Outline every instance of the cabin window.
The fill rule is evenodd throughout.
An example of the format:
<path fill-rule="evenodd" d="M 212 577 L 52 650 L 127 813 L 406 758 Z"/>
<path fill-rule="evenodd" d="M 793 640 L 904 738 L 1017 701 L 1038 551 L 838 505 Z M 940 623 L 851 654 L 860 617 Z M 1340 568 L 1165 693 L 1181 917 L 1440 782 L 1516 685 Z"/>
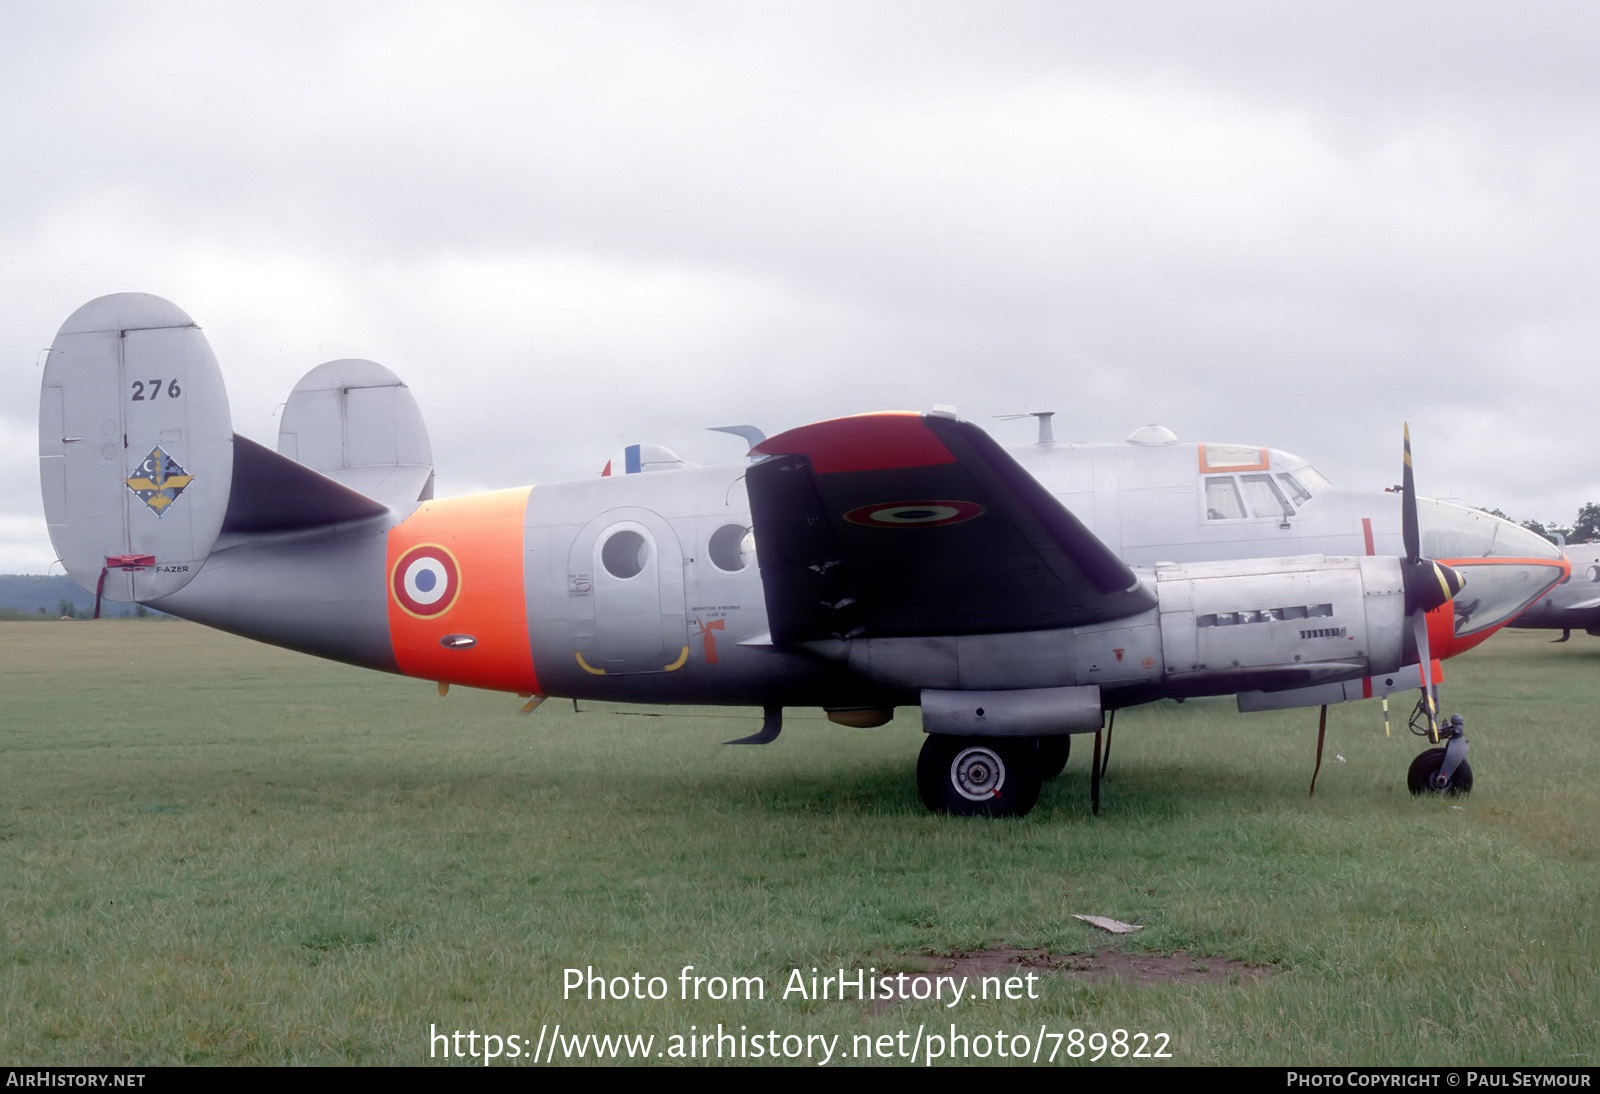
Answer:
<path fill-rule="evenodd" d="M 739 572 L 746 568 L 753 552 L 753 537 L 749 528 L 739 525 L 730 524 L 722 526 L 712 533 L 708 543 L 708 555 L 716 568 L 726 572 Z"/>
<path fill-rule="evenodd" d="M 1236 485 L 1230 476 L 1207 477 L 1205 481 L 1207 516 L 1209 520 L 1243 519 L 1246 514 Z"/>
<path fill-rule="evenodd" d="M 627 579 L 636 576 L 643 571 L 649 561 L 649 543 L 642 534 L 630 529 L 623 529 L 615 532 L 606 540 L 601 550 L 602 563 L 608 573 L 619 579 Z"/>

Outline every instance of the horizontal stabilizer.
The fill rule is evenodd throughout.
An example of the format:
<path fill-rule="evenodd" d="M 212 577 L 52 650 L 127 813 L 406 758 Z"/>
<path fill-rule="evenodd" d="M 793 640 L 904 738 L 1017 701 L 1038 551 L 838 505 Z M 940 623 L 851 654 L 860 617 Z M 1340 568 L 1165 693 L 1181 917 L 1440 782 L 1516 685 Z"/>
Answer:
<path fill-rule="evenodd" d="M 234 435 L 232 492 L 223 526 L 225 532 L 252 533 L 294 530 L 374 517 L 389 511 L 385 505 L 244 437 Z"/>
<path fill-rule="evenodd" d="M 875 414 L 824 422 L 792 430 L 758 444 L 753 453 L 770 457 L 751 467 L 747 479 L 772 636 L 780 644 L 822 639 L 990 633 L 1070 627 L 1132 616 L 1155 606 L 1155 597 L 1122 561 L 976 425 L 940 415 Z"/>
<path fill-rule="evenodd" d="M 360 359 L 340 359 L 317 366 L 300 379 L 288 398 L 280 423 L 277 452 L 364 496 L 377 500 L 404 516 L 433 495 L 433 463 L 429 439 L 421 413 L 412 392 L 393 372 L 376 362 Z"/>

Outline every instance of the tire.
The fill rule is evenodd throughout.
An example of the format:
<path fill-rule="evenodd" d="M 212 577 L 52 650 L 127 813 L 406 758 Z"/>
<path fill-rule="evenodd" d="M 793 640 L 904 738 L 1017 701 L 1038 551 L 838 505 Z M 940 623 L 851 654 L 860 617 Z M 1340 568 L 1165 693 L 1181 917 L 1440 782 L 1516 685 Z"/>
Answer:
<path fill-rule="evenodd" d="M 1068 734 L 1058 736 L 1042 736 L 1037 739 L 1038 760 L 1042 780 L 1047 781 L 1055 778 L 1061 774 L 1067 764 L 1070 754 L 1071 738 Z"/>
<path fill-rule="evenodd" d="M 925 805 L 934 812 L 971 816 L 1023 816 L 1034 806 L 1042 783 L 1037 741 L 1033 738 L 979 738 L 929 734 L 920 753 L 917 768 L 918 787 Z"/>
<path fill-rule="evenodd" d="M 1411 794 L 1440 793 L 1455 795 L 1471 792 L 1473 783 L 1473 775 L 1469 764 L 1464 760 L 1458 765 L 1448 785 L 1442 788 L 1434 786 L 1433 781 L 1444 764 L 1445 748 L 1427 749 L 1417 756 L 1410 766 L 1407 776 L 1407 784 Z"/>

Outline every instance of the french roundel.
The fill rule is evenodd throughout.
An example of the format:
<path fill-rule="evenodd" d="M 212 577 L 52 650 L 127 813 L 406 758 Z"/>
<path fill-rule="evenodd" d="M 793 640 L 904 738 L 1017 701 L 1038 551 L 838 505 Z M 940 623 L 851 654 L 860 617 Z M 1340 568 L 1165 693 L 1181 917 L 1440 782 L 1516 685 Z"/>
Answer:
<path fill-rule="evenodd" d="M 423 618 L 438 616 L 450 609 L 460 590 L 460 570 L 454 555 L 443 546 L 423 543 L 408 550 L 398 558 L 391 575 L 391 591 L 398 604 L 411 615 Z"/>
<path fill-rule="evenodd" d="M 859 525 L 874 527 L 923 527 L 951 525 L 975 518 L 985 511 L 983 506 L 971 502 L 951 500 L 934 501 L 907 501 L 892 503 L 881 503 L 857 507 L 843 514 L 846 520 Z"/>

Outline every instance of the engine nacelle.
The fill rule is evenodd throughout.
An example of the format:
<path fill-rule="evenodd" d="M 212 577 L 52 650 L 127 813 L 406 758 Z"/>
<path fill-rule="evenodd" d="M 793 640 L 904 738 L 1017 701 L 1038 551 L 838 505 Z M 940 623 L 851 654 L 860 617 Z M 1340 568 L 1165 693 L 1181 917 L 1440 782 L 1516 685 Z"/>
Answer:
<path fill-rule="evenodd" d="M 1310 557 L 1165 565 L 1140 573 L 1156 594 L 1157 608 L 1129 618 L 1077 628 L 1017 633 L 909 638 L 863 638 L 807 644 L 811 651 L 840 661 L 884 688 L 918 692 L 929 731 L 992 736 L 1091 731 L 1099 725 L 1100 709 L 1155 698 L 1280 691 L 1393 672 L 1401 666 L 1406 632 L 1402 570 L 1396 557 Z"/>
<path fill-rule="evenodd" d="M 1309 557 L 1288 559 L 1235 561 L 1158 567 L 1155 573 L 1166 681 L 1181 694 L 1192 685 L 1200 693 L 1224 693 L 1247 689 L 1268 690 L 1393 671 L 1400 666 L 1406 633 L 1403 580 L 1399 558 L 1389 557 Z"/>

